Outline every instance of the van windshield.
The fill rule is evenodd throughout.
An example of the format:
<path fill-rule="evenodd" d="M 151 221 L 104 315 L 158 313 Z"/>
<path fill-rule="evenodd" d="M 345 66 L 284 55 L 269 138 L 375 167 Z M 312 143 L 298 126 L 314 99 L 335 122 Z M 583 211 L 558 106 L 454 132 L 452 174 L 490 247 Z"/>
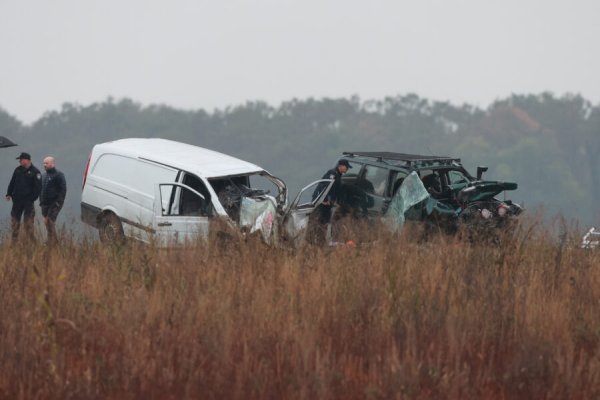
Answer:
<path fill-rule="evenodd" d="M 282 181 L 272 176 L 265 172 L 250 174 L 208 179 L 217 196 L 218 200 L 232 220 L 239 222 L 242 199 L 247 198 L 262 201 L 269 199 L 272 201 L 275 207 L 283 207 L 287 196 L 285 186 Z"/>

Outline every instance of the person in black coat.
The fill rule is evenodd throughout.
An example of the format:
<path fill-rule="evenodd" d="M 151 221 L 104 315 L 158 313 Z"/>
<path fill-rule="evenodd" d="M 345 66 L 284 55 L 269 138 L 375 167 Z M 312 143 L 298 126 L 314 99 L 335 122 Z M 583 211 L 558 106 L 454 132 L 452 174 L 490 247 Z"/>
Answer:
<path fill-rule="evenodd" d="M 35 240 L 33 234 L 33 223 L 35 215 L 34 202 L 39 197 L 41 190 L 41 172 L 32 164 L 30 154 L 26 153 L 21 153 L 17 159 L 20 164 L 14 171 L 7 190 L 6 197 L 6 201 L 12 201 L 11 217 L 12 235 L 13 241 L 17 240 L 19 235 L 21 219 L 22 217 L 27 235 L 27 240 Z"/>
<path fill-rule="evenodd" d="M 40 199 L 40 204 L 42 211 L 43 220 L 47 230 L 49 244 L 56 242 L 56 236 L 55 223 L 59 213 L 63 206 L 65 199 L 67 190 L 65 177 L 63 173 L 55 168 L 55 161 L 54 157 L 48 156 L 43 161 L 45 173 L 42 179 L 42 189 Z"/>
<path fill-rule="evenodd" d="M 318 220 L 316 224 L 313 219 L 311 233 L 308 240 L 314 244 L 318 244 L 322 245 L 326 243 L 327 224 L 331 221 L 332 209 L 340 197 L 341 186 L 341 176 L 345 173 L 352 167 L 346 159 L 340 159 L 335 168 L 329 170 L 323 175 L 322 179 L 333 179 L 333 183 L 330 190 L 323 201 L 315 212 Z M 318 185 L 313 194 L 313 200 L 317 198 L 327 186 L 327 183 L 322 183 Z"/>

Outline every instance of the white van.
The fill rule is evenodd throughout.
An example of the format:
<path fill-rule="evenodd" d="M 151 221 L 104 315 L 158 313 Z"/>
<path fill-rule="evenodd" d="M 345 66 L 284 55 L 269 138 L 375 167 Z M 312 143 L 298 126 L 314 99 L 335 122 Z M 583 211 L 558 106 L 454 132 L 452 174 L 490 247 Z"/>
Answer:
<path fill-rule="evenodd" d="M 302 239 L 308 220 L 308 216 L 323 200 L 333 184 L 332 180 L 319 180 L 305 187 L 289 206 L 287 200 L 287 189 L 284 182 L 258 166 L 224 154 L 199 147 L 163 139 L 141 139 L 135 138 L 114 141 L 96 145 L 91 152 L 84 175 L 81 205 L 81 221 L 98 228 L 101 240 L 108 242 L 128 237 L 147 242 L 156 240 L 163 244 L 184 243 L 200 237 L 207 238 L 212 222 L 219 220 L 248 232 L 260 231 L 266 241 L 272 243 L 283 237 L 295 243 Z"/>

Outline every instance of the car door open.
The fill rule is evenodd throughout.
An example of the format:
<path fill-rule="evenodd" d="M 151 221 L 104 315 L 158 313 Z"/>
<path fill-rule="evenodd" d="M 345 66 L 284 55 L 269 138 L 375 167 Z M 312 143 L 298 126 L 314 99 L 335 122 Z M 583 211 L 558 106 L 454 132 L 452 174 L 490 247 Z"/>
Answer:
<path fill-rule="evenodd" d="M 188 186 L 178 183 L 162 183 L 156 185 L 155 192 L 153 228 L 160 245 L 181 244 L 195 240 L 199 237 L 207 238 L 209 229 L 209 218 L 211 211 L 211 205 L 203 195 Z"/>
<path fill-rule="evenodd" d="M 284 217 L 284 229 L 287 235 L 288 239 L 292 241 L 296 244 L 303 240 L 308 224 L 309 215 L 323 202 L 334 183 L 334 179 L 322 179 L 311 183 L 302 189 L 290 205 Z"/>

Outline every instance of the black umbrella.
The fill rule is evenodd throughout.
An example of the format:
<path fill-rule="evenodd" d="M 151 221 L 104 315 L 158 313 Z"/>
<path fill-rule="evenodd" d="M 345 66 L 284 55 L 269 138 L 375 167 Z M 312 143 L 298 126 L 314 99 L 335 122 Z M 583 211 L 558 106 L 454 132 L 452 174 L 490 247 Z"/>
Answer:
<path fill-rule="evenodd" d="M 16 146 L 18 145 L 14 143 L 8 139 L 2 136 L 0 136 L 0 148 L 11 147 Z"/>

